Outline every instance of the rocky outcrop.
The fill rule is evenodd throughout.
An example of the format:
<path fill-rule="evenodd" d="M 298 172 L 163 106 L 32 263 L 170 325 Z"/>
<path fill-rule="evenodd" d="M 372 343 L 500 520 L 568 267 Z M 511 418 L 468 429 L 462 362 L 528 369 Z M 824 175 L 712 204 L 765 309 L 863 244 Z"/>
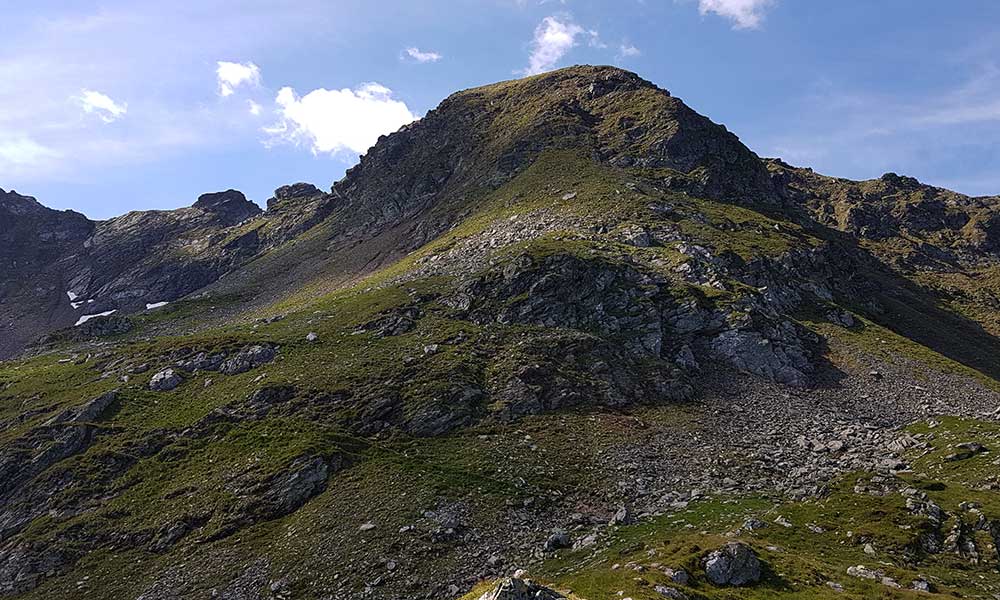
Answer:
<path fill-rule="evenodd" d="M 92 439 L 94 428 L 91 422 L 97 420 L 116 399 L 116 392 L 109 392 L 91 400 L 78 407 L 64 410 L 32 430 L 0 452 L 0 495 L 16 491 L 18 486 L 42 472 L 54 464 L 84 450 Z"/>
<path fill-rule="evenodd" d="M 246 372 L 273 361 L 277 355 L 277 351 L 274 347 L 266 345 L 252 345 L 238 352 L 225 360 L 219 365 L 218 369 L 221 373 L 229 375 L 234 375 Z"/>
<path fill-rule="evenodd" d="M 792 325 L 786 321 L 782 321 L 775 332 L 731 329 L 723 332 L 711 340 L 712 350 L 738 369 L 774 381 L 800 387 L 807 386 L 815 369 L 806 350 Z"/>
<path fill-rule="evenodd" d="M 176 373 L 173 369 L 168 368 L 154 374 L 149 383 L 149 388 L 154 391 L 169 391 L 174 389 L 180 385 L 183 381 L 180 375 Z"/>
<path fill-rule="evenodd" d="M 273 196 L 267 202 L 267 210 L 275 210 L 284 204 L 299 200 L 307 200 L 324 195 L 322 191 L 312 184 L 302 182 L 280 187 L 275 190 Z"/>
<path fill-rule="evenodd" d="M 214 215 L 220 225 L 227 226 L 235 225 L 260 214 L 261 210 L 258 206 L 251 202 L 239 191 L 231 189 L 223 192 L 202 194 L 191 207 Z"/>
<path fill-rule="evenodd" d="M 477 600 L 558 600 L 566 597 L 550 589 L 528 580 L 515 577 L 504 579 L 482 595 Z"/>
<path fill-rule="evenodd" d="M 754 551 L 748 546 L 741 542 L 731 542 L 720 548 L 709 553 L 704 562 L 705 574 L 709 581 L 718 586 L 741 586 L 757 582 L 761 579 L 762 566 Z"/>

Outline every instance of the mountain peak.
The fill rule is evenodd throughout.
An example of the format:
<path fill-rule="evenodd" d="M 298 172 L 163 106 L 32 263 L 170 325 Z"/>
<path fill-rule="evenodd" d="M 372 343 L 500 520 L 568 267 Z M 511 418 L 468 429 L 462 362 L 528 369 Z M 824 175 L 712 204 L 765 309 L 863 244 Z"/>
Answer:
<path fill-rule="evenodd" d="M 334 189 L 345 197 L 358 197 L 362 187 L 372 195 L 370 201 L 362 201 L 390 215 L 407 212 L 407 206 L 417 207 L 447 185 L 463 183 L 496 187 L 513 178 L 544 151 L 559 149 L 597 157 L 600 162 L 616 167 L 652 170 L 668 188 L 734 203 L 768 202 L 776 197 L 764 163 L 726 128 L 697 113 L 667 91 L 633 73 L 616 67 L 580 65 L 525 78 L 497 83 L 454 93 L 419 121 L 379 140 Z"/>
<path fill-rule="evenodd" d="M 277 188 L 274 192 L 273 197 L 267 201 L 267 208 L 271 209 L 284 201 L 296 199 L 308 199 L 324 193 L 313 184 L 302 182 L 292 184 L 286 185 Z"/>
<path fill-rule="evenodd" d="M 654 89 L 669 96 L 669 92 L 644 79 L 635 73 L 618 67 L 606 65 L 589 65 L 581 64 L 554 70 L 527 78 L 541 81 L 564 80 L 580 81 L 580 85 L 585 86 L 590 94 L 596 97 L 614 91 L 632 91 L 643 88 Z"/>
<path fill-rule="evenodd" d="M 261 210 L 257 205 L 247 199 L 242 192 L 232 189 L 226 191 L 202 194 L 194 204 L 193 208 L 216 214 L 228 223 L 237 223 L 246 219 L 260 214 Z"/>

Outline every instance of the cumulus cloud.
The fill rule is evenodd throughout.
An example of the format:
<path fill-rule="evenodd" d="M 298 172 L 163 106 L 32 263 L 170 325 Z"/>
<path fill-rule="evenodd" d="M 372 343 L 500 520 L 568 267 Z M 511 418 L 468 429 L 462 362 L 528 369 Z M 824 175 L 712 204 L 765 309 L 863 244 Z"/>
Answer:
<path fill-rule="evenodd" d="M 76 98 L 85 112 L 97 115 L 100 119 L 106 123 L 114 122 L 126 114 L 127 110 L 127 104 L 117 102 L 105 94 L 97 91 L 83 89 L 80 96 Z"/>
<path fill-rule="evenodd" d="M 252 100 L 248 100 L 248 109 L 251 115 L 257 116 L 261 114 L 262 110 L 262 106 L 258 103 Z"/>
<path fill-rule="evenodd" d="M 733 29 L 755 29 L 759 27 L 763 19 L 764 11 L 774 4 L 774 0 L 699 0 L 699 10 L 702 15 L 713 13 L 733 21 Z"/>
<path fill-rule="evenodd" d="M 241 63 L 221 61 L 218 61 L 216 70 L 218 85 L 219 95 L 224 97 L 232 95 L 236 88 L 244 84 L 254 86 L 260 85 L 261 79 L 261 75 L 259 67 L 252 62 Z"/>
<path fill-rule="evenodd" d="M 272 126 L 263 130 L 271 136 L 266 145 L 283 142 L 308 144 L 314 153 L 332 153 L 348 152 L 362 154 L 374 145 L 380 135 L 390 133 L 417 118 L 402 101 L 393 98 L 391 90 L 377 83 L 366 83 L 354 89 L 345 88 L 338 90 L 316 89 L 301 97 L 290 87 L 280 89 L 275 100 L 281 119 Z"/>
<path fill-rule="evenodd" d="M 535 30 L 531 53 L 528 66 L 523 73 L 527 75 L 535 75 L 551 70 L 562 57 L 577 44 L 577 36 L 586 33 L 583 28 L 569 20 L 561 21 L 552 15 L 544 18 Z M 598 39 L 595 32 L 590 32 L 591 40 Z"/>
<path fill-rule="evenodd" d="M 439 53 L 431 51 L 423 51 L 416 47 L 410 47 L 404 50 L 405 55 L 419 63 L 437 62 L 444 57 Z"/>

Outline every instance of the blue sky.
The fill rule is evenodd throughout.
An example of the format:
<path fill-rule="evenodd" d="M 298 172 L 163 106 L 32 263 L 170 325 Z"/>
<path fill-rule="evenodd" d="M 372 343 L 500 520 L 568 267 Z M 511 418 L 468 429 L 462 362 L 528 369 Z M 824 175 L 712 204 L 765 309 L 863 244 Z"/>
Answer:
<path fill-rule="evenodd" d="M 37 0 L 33 3 L 4 1 L 0 8 L 0 187 L 35 196 L 51 207 L 76 209 L 94 218 L 105 218 L 131 210 L 188 206 L 203 192 L 236 187 L 262 205 L 276 186 L 301 180 L 328 188 L 377 136 L 427 112 L 452 91 L 576 63 L 613 64 L 638 72 L 737 134 L 755 152 L 842 177 L 869 178 L 891 170 L 973 195 L 1000 194 L 1000 3 L 993 0 L 837 0 L 621 0 L 606 3 L 580 0 L 268 1 L 177 0 L 172 2 Z"/>

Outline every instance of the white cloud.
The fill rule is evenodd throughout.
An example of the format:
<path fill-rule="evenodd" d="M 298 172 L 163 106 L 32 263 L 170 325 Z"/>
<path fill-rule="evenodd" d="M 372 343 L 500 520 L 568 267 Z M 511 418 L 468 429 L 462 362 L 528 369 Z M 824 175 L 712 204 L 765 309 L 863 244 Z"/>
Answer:
<path fill-rule="evenodd" d="M 272 110 L 270 90 L 267 103 L 255 94 L 242 97 L 235 107 L 205 100 L 219 92 L 204 81 L 215 76 L 216 60 L 233 56 L 246 60 L 287 46 L 289 31 L 321 30 L 334 37 L 347 27 L 322 0 L 296 0 L 296 10 L 288 10 L 286 3 L 247 1 L 236 12 L 227 0 L 202 0 L 179 11 L 174 4 L 110 0 L 95 8 L 48 5 L 22 10 L 1 10 L 4 36 L 0 48 L 0 147 L 0 185 L 27 191 L 58 182 L 62 184 L 105 184 L 107 180 L 126 175 L 133 166 L 180 157 L 189 160 L 203 150 L 240 147 L 259 143 L 261 121 Z M 81 86 L 107 94 L 117 103 L 128 101 L 127 114 L 109 127 L 96 114 L 82 112 Z M 84 194 L 75 206 L 102 218 L 118 211 L 122 204 L 89 201 Z M 249 116 L 245 102 L 250 97 L 264 106 L 260 117 Z M 168 30 L 171 38 L 163 43 L 149 43 L 160 37 Z M 220 35 L 220 26 L 226 31 L 238 31 L 241 35 Z M 236 97 L 250 88 L 245 85 L 236 89 Z M 24 90 L 31 90 L 31 102 L 25 102 Z M 207 70 L 189 68 L 208 64 Z"/>
<path fill-rule="evenodd" d="M 252 100 L 248 100 L 248 109 L 251 115 L 258 116 L 262 113 L 262 106 L 258 103 Z"/>
<path fill-rule="evenodd" d="M 592 47 L 601 49 L 605 49 L 609 46 L 601 40 L 599 33 L 595 30 L 589 30 L 585 33 L 587 33 L 589 37 L 588 45 Z"/>
<path fill-rule="evenodd" d="M 641 56 L 641 52 L 638 48 L 633 45 L 629 43 L 625 42 L 619 46 L 618 57 L 619 59 L 624 58 Z"/>
<path fill-rule="evenodd" d="M 253 86 L 260 86 L 261 78 L 260 68 L 252 62 L 240 63 L 222 61 L 218 61 L 216 71 L 219 90 L 219 95 L 224 97 L 232 95 L 237 87 L 246 84 Z"/>
<path fill-rule="evenodd" d="M 271 137 L 265 144 L 280 142 L 307 143 L 314 153 L 329 153 L 350 152 L 361 154 L 374 145 L 380 135 L 390 133 L 417 118 L 402 101 L 393 98 L 391 90 L 377 83 L 366 83 L 355 89 L 328 90 L 321 88 L 299 97 L 291 87 L 284 87 L 279 91 L 275 100 L 282 120 L 265 130 Z"/>
<path fill-rule="evenodd" d="M 435 62 L 440 60 L 444 57 L 439 53 L 431 51 L 422 51 L 418 48 L 414 47 L 405 48 L 405 55 L 420 63 Z"/>
<path fill-rule="evenodd" d="M 13 137 L 9 139 L 2 139 L 8 137 L 0 133 L 0 173 L 16 172 L 24 168 L 35 167 L 47 161 L 58 158 L 60 154 L 56 151 L 24 136 Z"/>
<path fill-rule="evenodd" d="M 774 4 L 774 0 L 699 0 L 699 10 L 702 15 L 713 13 L 733 21 L 733 29 L 755 29 L 759 27 L 763 19 L 763 14 L 765 10 Z"/>
<path fill-rule="evenodd" d="M 527 75 L 535 75 L 551 70 L 562 57 L 577 44 L 576 39 L 578 35 L 585 33 L 584 29 L 571 21 L 561 21 L 555 17 L 551 16 L 544 18 L 535 31 L 529 65 L 523 72 Z M 591 41 L 596 39 L 596 32 L 591 32 Z"/>
<path fill-rule="evenodd" d="M 80 96 L 76 98 L 85 112 L 95 114 L 106 123 L 111 123 L 119 119 L 127 113 L 127 103 L 119 103 L 103 93 L 91 90 L 83 89 Z"/>

